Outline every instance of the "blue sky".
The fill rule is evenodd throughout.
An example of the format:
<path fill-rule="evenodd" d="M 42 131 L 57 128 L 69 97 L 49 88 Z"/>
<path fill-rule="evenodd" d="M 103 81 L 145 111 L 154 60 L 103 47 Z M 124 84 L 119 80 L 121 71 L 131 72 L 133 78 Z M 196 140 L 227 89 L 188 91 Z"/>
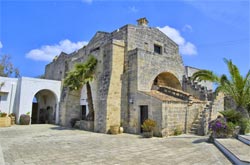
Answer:
<path fill-rule="evenodd" d="M 8 0 L 0 0 L 0 54 L 7 54 L 11 55 L 13 64 L 19 68 L 22 76 L 26 76 L 35 77 L 44 73 L 45 65 L 49 63 L 53 57 L 63 51 L 69 53 L 81 47 L 89 41 L 97 31 L 102 31 L 111 32 L 126 24 L 136 24 L 137 18 L 146 17 L 149 21 L 149 26 L 157 27 L 179 44 L 184 64 L 195 67 L 212 70 L 219 74 L 226 73 L 227 69 L 222 58 L 232 59 L 235 64 L 238 65 L 242 73 L 246 74 L 250 67 L 250 2 L 247 0 L 206 0 L 202 1 L 190 0 L 122 0 L 118 1 L 110 0 Z"/>

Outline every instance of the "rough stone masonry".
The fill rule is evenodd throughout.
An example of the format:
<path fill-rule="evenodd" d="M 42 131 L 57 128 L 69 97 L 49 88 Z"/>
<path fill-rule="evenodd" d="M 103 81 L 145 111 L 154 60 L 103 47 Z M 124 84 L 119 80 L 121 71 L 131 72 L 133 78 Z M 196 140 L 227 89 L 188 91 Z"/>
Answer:
<path fill-rule="evenodd" d="M 211 84 L 207 83 L 199 83 L 190 81 L 190 74 L 199 69 L 184 66 L 182 58 L 179 53 L 179 48 L 177 44 L 157 28 L 147 26 L 148 22 L 146 18 L 137 19 L 138 25 L 126 25 L 110 33 L 106 32 L 98 31 L 86 46 L 70 54 L 62 53 L 46 66 L 45 75 L 45 79 L 63 80 L 69 70 L 73 68 L 74 64 L 84 62 L 90 54 L 97 58 L 98 63 L 95 75 L 95 79 L 91 82 L 92 93 L 95 112 L 94 127 L 93 131 L 98 132 L 107 133 L 112 125 L 122 125 L 126 132 L 137 134 L 141 132 L 141 124 L 145 119 L 150 118 L 157 122 L 157 127 L 154 131 L 154 135 L 159 136 L 167 136 L 173 134 L 178 129 L 184 132 L 190 131 L 194 122 L 200 120 L 208 122 L 209 116 L 213 116 L 212 112 L 217 112 L 216 106 L 212 106 L 215 97 L 212 97 Z M 83 119 L 81 109 L 87 109 L 87 97 L 85 87 L 80 91 L 70 91 L 66 88 L 62 88 L 62 93 L 59 110 L 60 124 L 64 126 L 69 126 L 72 118 Z M 202 122 L 194 133 L 205 134 Z"/>

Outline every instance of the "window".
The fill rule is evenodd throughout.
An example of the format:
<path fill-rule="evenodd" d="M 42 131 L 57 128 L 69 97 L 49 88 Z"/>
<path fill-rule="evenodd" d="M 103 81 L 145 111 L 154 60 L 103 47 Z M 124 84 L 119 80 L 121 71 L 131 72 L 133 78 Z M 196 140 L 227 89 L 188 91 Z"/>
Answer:
<path fill-rule="evenodd" d="M 158 45 L 154 44 L 154 52 L 160 54 L 162 54 L 162 47 Z"/>

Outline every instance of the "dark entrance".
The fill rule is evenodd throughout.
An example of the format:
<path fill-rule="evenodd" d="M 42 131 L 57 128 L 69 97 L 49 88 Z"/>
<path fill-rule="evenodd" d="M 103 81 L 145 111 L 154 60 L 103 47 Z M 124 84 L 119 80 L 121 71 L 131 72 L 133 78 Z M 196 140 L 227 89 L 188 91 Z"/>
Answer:
<path fill-rule="evenodd" d="M 81 114 L 82 118 L 80 119 L 85 120 L 86 118 L 86 112 L 87 114 L 86 109 L 86 105 L 83 105 L 81 106 L 82 110 L 82 116 Z"/>
<path fill-rule="evenodd" d="M 148 120 L 148 106 L 147 105 L 144 105 L 140 106 L 140 127 L 147 118 Z M 142 128 L 140 129 L 141 131 L 142 133 Z"/>
<path fill-rule="evenodd" d="M 33 102 L 32 107 L 32 112 L 31 123 L 33 124 L 37 123 L 37 119 L 38 113 L 37 115 L 38 109 L 38 103 L 37 102 Z"/>

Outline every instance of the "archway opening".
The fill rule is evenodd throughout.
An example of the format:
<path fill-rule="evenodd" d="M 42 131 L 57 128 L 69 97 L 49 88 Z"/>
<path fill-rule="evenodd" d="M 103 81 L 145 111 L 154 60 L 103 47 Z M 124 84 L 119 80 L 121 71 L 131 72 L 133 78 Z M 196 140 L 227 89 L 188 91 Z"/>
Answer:
<path fill-rule="evenodd" d="M 33 99 L 32 109 L 31 120 L 31 124 L 55 124 L 56 118 L 56 103 L 57 103 L 55 94 L 49 90 L 43 89 L 45 90 L 41 90 L 36 93 Z"/>
<path fill-rule="evenodd" d="M 180 90 L 182 90 L 182 89 L 181 85 L 179 81 L 172 73 L 168 72 L 163 72 L 161 73 L 154 79 L 153 86 L 166 86 Z"/>

